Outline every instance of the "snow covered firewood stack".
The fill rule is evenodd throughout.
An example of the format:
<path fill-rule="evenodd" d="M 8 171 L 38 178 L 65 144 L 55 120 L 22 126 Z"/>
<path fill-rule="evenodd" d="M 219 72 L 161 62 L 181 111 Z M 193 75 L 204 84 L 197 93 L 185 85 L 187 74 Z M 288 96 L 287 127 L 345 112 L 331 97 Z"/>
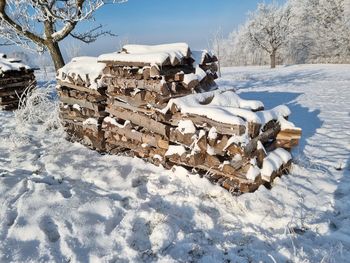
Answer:
<path fill-rule="evenodd" d="M 17 109 L 19 105 L 20 99 L 23 94 L 27 94 L 30 90 L 35 87 L 35 81 L 34 70 L 28 66 L 23 64 L 20 60 L 16 59 L 7 58 L 5 54 L 0 54 L 0 109 L 6 110 L 10 110 Z"/>
<path fill-rule="evenodd" d="M 69 133 L 83 139 L 84 143 L 95 144 L 94 148 L 113 154 L 124 153 L 142 158 L 157 165 L 162 165 L 167 168 L 179 165 L 203 174 L 213 181 L 232 191 L 241 193 L 254 191 L 262 184 L 270 184 L 275 177 L 288 170 L 291 163 L 291 156 L 288 150 L 297 145 L 302 131 L 287 120 L 291 112 L 287 107 L 282 105 L 266 111 L 262 102 L 253 100 L 242 100 L 232 88 L 218 88 L 215 83 L 216 73 L 216 57 L 207 52 L 191 52 L 187 44 L 171 44 L 154 46 L 125 45 L 122 52 L 102 55 L 89 62 L 79 57 L 59 71 L 58 78 L 62 107 L 62 119 L 69 124 Z M 87 133 L 92 135 L 86 139 Z"/>
<path fill-rule="evenodd" d="M 279 147 L 290 148 L 295 145 L 300 137 L 300 130 L 286 120 L 291 111 L 284 105 L 265 112 L 262 102 L 242 100 L 232 89 L 217 89 L 214 80 L 216 76 L 216 58 L 207 52 L 191 52 L 187 44 L 173 44 L 156 46 L 126 45 L 121 53 L 106 54 L 99 57 L 99 61 L 107 65 L 104 71 L 103 81 L 106 83 L 108 100 L 106 110 L 111 115 L 104 119 L 102 125 L 105 135 L 106 150 L 111 153 L 118 153 L 123 151 L 169 168 L 175 165 L 181 165 L 207 174 L 214 181 L 219 183 L 227 189 L 238 192 L 252 192 L 265 182 L 271 183 L 274 178 L 289 168 L 291 157 L 289 152 Z"/>
<path fill-rule="evenodd" d="M 184 96 L 189 94 L 212 90 L 216 85 L 214 81 L 217 77 L 217 58 L 207 51 L 201 51 L 191 52 L 188 45 L 184 43 L 178 43 L 172 44 L 152 46 L 136 45 L 128 45 L 124 46 L 121 52 L 101 55 L 98 60 L 106 64 L 103 80 L 108 86 L 108 95 L 111 99 L 112 104 L 114 99 L 119 101 L 123 101 L 138 107 L 146 108 L 149 106 L 156 108 L 163 108 L 171 98 Z"/>
<path fill-rule="evenodd" d="M 57 76 L 57 88 L 60 98 L 61 103 L 60 108 L 60 115 L 64 126 L 71 140 L 78 141 L 91 148 L 100 151 L 104 151 L 104 134 L 101 128 L 101 124 L 104 117 L 108 115 L 105 111 L 107 97 L 105 94 L 106 88 L 101 81 L 102 74 L 105 64 L 97 62 L 97 58 L 93 57 L 77 57 L 58 71 Z"/>
<path fill-rule="evenodd" d="M 151 158 L 154 162 L 159 163 L 159 157 L 164 155 L 169 145 L 169 138 L 167 138 L 169 127 L 159 121 L 158 117 L 162 118 L 161 109 L 165 108 L 171 99 L 217 88 L 215 82 L 217 67 L 217 58 L 207 51 L 192 52 L 187 44 L 182 43 L 151 46 L 137 45 L 125 45 L 121 52 L 101 55 L 99 61 L 106 64 L 104 71 L 103 81 L 108 87 L 107 91 L 108 101 L 106 111 L 111 115 L 103 121 L 103 129 L 105 133 L 107 152 L 119 152 L 123 149 L 130 149 L 139 156 L 145 158 Z M 151 147 L 145 147 L 146 143 Z"/>

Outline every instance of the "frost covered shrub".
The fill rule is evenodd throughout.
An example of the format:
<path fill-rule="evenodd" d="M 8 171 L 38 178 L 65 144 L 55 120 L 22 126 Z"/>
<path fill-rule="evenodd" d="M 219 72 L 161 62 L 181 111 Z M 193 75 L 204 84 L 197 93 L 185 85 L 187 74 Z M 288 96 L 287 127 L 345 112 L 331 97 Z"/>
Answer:
<path fill-rule="evenodd" d="M 23 127 L 29 124 L 39 124 L 41 128 L 45 130 L 58 129 L 63 129 L 59 119 L 59 103 L 57 100 L 55 93 L 55 85 L 44 85 L 44 86 L 33 89 L 29 86 L 26 91 L 22 94 L 20 98 L 20 102 L 18 110 L 15 112 L 15 116 L 18 128 Z"/>

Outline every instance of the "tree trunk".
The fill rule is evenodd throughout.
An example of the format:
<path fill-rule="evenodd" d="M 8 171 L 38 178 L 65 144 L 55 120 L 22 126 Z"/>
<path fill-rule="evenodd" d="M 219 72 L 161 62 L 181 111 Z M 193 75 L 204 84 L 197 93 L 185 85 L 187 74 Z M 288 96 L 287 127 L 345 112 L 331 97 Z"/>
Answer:
<path fill-rule="evenodd" d="M 276 50 L 273 50 L 271 54 L 270 55 L 271 68 L 275 68 L 276 66 Z"/>
<path fill-rule="evenodd" d="M 56 71 L 64 66 L 65 64 L 60 48 L 58 43 L 56 42 L 50 42 L 52 43 L 47 43 L 47 47 L 51 57 L 54 63 L 55 69 Z"/>

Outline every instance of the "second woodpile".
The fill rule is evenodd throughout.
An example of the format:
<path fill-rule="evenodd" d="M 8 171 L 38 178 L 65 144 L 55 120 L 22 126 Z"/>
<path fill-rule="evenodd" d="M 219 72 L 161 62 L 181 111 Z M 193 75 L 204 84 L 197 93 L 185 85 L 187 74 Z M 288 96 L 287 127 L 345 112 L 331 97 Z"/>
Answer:
<path fill-rule="evenodd" d="M 7 58 L 6 54 L 0 54 L 0 110 L 13 110 L 18 108 L 21 98 L 30 92 L 30 90 L 34 88 L 36 83 L 35 81 L 34 70 L 28 66 L 21 63 L 21 61 L 17 59 Z"/>
<path fill-rule="evenodd" d="M 103 55 L 98 58 L 81 57 L 75 59 L 58 72 L 58 88 L 61 100 L 61 117 L 71 137 L 96 150 L 113 154 L 126 153 L 131 156 L 140 157 L 154 164 L 170 168 L 176 164 L 206 175 L 210 180 L 219 184 L 231 191 L 241 193 L 254 191 L 262 184 L 271 183 L 275 177 L 288 170 L 291 163 L 291 156 L 288 150 L 297 145 L 302 131 L 287 120 L 290 112 L 286 106 L 282 105 L 270 110 L 264 110 L 264 105 L 259 101 L 241 99 L 232 88 L 218 88 L 214 81 L 217 77 L 217 58 L 207 51 L 192 52 L 186 43 L 154 46 L 126 45 L 121 52 Z"/>

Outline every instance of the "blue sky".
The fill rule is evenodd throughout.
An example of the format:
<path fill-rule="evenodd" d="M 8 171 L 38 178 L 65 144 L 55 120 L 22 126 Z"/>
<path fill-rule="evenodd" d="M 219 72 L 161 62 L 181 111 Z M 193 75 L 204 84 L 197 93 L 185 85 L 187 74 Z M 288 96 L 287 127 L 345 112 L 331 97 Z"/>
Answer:
<path fill-rule="evenodd" d="M 258 3 L 264 0 L 150 0 L 129 0 L 125 3 L 121 4 L 108 4 L 104 6 L 95 13 L 95 22 L 86 22 L 79 24 L 78 29 L 84 31 L 95 26 L 100 24 L 104 25 L 106 30 L 110 30 L 119 37 L 103 37 L 91 44 L 87 45 L 77 41 L 73 41 L 81 46 L 80 55 L 89 55 L 96 56 L 102 53 L 113 52 L 119 49 L 121 44 L 127 39 L 129 43 L 148 44 L 157 44 L 175 42 L 187 42 L 194 49 L 199 49 L 208 48 L 208 44 L 214 32 L 221 30 L 223 36 L 226 36 L 245 21 L 249 11 L 254 11 Z M 67 49 L 71 47 L 72 38 L 61 43 L 62 52 L 65 54 Z M 3 52 L 9 53 L 19 48 L 4 48 Z M 277 2 L 282 3 L 287 0 L 276 0 Z M 266 4 L 273 0 L 265 0 Z"/>
<path fill-rule="evenodd" d="M 188 42 L 192 48 L 207 48 L 212 34 L 221 28 L 224 36 L 244 22 L 249 11 L 254 11 L 259 0 L 249 0 L 245 1 L 239 0 L 130 0 L 126 3 L 122 4 L 106 5 L 97 12 L 96 17 L 96 23 L 106 25 L 106 29 L 108 29 L 119 36 L 119 38 L 104 38 L 88 46 L 84 47 L 84 52 L 90 55 L 95 55 L 105 52 L 109 52 L 117 50 L 122 42 L 126 39 L 131 43 L 155 44 L 173 42 Z M 86 28 L 86 24 L 81 27 Z M 281 0 L 277 2 L 285 2 Z"/>

